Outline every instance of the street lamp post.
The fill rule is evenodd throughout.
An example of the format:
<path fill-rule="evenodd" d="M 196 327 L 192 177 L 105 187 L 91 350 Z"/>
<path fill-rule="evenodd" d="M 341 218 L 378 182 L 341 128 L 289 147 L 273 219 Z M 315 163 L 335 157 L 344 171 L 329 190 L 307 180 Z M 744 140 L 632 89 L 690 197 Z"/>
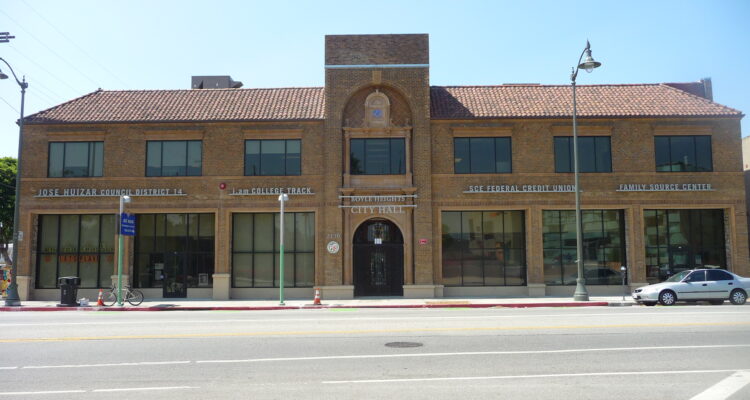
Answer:
<path fill-rule="evenodd" d="M 279 289 L 280 304 L 281 306 L 285 305 L 284 300 L 284 281 L 285 277 L 284 272 L 284 210 L 285 202 L 288 201 L 288 195 L 283 193 L 279 195 L 278 200 L 280 203 L 280 259 L 279 282 Z"/>
<path fill-rule="evenodd" d="M 17 169 L 15 185 L 14 219 L 13 222 L 13 242 L 11 274 L 11 282 L 7 290 L 7 297 L 5 301 L 6 306 L 21 306 L 17 283 L 18 261 L 19 235 L 18 231 L 20 219 L 20 184 L 21 180 L 23 131 L 24 115 L 25 92 L 28 86 L 24 76 L 20 82 L 12 67 L 2 57 L 0 60 L 8 66 L 15 80 L 21 89 L 21 103 L 19 125 L 18 152 L 17 159 Z M 6 79 L 9 77 L 0 70 L 0 79 Z"/>
<path fill-rule="evenodd" d="M 574 295 L 574 301 L 589 301 L 589 296 L 585 284 L 583 265 L 582 237 L 580 197 L 579 176 L 578 145 L 577 124 L 576 116 L 577 112 L 576 93 L 576 79 L 579 69 L 583 69 L 590 73 L 595 68 L 599 67 L 601 63 L 594 60 L 591 55 L 590 44 L 587 39 L 586 46 L 579 58 L 577 65 L 573 70 L 571 74 L 571 80 L 573 100 L 573 149 L 575 204 L 576 247 L 577 265 L 577 283 Z M 582 57 L 586 55 L 585 61 Z"/>
<path fill-rule="evenodd" d="M 118 227 L 118 273 L 117 296 L 117 303 L 119 307 L 124 305 L 122 297 L 122 278 L 123 270 L 122 266 L 123 262 L 123 248 L 124 244 L 122 228 L 122 222 L 124 210 L 124 204 L 129 203 L 131 199 L 130 196 L 124 195 L 119 196 L 119 202 Z"/>

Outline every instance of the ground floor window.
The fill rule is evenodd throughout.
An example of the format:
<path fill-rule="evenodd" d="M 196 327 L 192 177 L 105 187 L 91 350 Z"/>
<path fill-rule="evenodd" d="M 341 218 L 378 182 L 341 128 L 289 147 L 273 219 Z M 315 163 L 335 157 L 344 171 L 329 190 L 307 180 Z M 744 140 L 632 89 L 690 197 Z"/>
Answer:
<path fill-rule="evenodd" d="M 180 292 L 189 287 L 211 287 L 214 268 L 215 214 L 179 213 L 167 214 L 138 214 L 136 224 L 134 272 L 134 286 L 144 288 L 162 288 L 169 285 L 169 291 Z"/>
<path fill-rule="evenodd" d="M 724 224 L 724 211 L 719 209 L 703 210 L 680 209 L 682 210 L 644 210 L 644 235 L 647 269 L 646 273 L 648 282 L 660 282 L 681 271 L 696 268 L 726 268 L 726 254 Z"/>
<path fill-rule="evenodd" d="M 279 287 L 280 213 L 234 213 L 233 217 L 232 232 L 232 286 L 240 288 L 247 287 Z M 290 212 L 284 214 L 284 287 L 310 287 L 314 286 L 315 254 L 314 250 L 315 232 L 314 212 Z"/>
<path fill-rule="evenodd" d="M 110 287 L 114 266 L 115 215 L 41 215 L 39 219 L 37 258 L 36 287 L 41 289 L 58 287 L 58 277 L 75 276 L 81 278 L 81 288 Z"/>
<path fill-rule="evenodd" d="M 442 255 L 443 285 L 448 286 L 517 286 L 526 284 L 525 233 L 524 211 L 444 211 L 442 215 Z"/>
<path fill-rule="evenodd" d="M 582 210 L 581 215 L 584 276 L 587 285 L 618 285 L 622 283 L 621 266 L 626 265 L 625 258 L 626 251 L 625 246 L 624 210 Z M 543 248 L 545 284 L 550 285 L 575 285 L 577 277 L 575 210 L 544 210 L 543 215 Z"/>

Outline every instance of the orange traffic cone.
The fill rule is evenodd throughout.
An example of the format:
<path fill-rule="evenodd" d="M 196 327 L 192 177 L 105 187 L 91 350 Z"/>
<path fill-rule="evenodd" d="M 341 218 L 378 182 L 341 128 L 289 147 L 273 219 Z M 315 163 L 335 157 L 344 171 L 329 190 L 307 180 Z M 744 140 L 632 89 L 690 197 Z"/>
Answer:
<path fill-rule="evenodd" d="M 102 289 L 99 289 L 98 299 L 97 302 L 97 306 L 104 306 L 103 300 L 102 298 L 103 294 Z"/>
<path fill-rule="evenodd" d="M 315 293 L 313 305 L 321 305 L 320 290 L 321 289 L 317 288 L 315 289 Z"/>

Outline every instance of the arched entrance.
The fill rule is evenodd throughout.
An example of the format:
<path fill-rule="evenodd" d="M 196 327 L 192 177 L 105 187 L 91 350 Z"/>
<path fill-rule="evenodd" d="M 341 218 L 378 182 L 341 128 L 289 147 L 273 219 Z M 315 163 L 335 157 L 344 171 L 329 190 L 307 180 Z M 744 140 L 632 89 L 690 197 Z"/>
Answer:
<path fill-rule="evenodd" d="M 401 231 L 394 223 L 384 219 L 372 219 L 361 224 L 355 233 L 353 244 L 353 264 L 354 296 L 403 296 L 403 267 L 404 263 L 403 238 Z"/>

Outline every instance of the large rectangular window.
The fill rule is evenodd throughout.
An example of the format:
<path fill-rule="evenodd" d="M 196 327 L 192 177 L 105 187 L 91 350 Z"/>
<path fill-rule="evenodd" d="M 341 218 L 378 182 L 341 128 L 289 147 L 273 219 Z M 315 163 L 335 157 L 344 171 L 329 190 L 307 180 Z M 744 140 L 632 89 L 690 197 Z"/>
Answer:
<path fill-rule="evenodd" d="M 454 170 L 456 174 L 508 173 L 512 173 L 511 150 L 511 138 L 507 137 L 485 138 L 454 138 Z"/>
<path fill-rule="evenodd" d="M 405 150 L 405 139 L 401 138 L 384 138 L 380 139 L 351 139 L 350 144 L 350 171 L 352 175 L 390 175 L 405 174 L 405 163 L 406 159 Z"/>
<path fill-rule="evenodd" d="M 526 284 L 525 233 L 524 211 L 444 211 L 442 215 L 442 257 L 443 285 L 448 286 L 520 286 Z"/>
<path fill-rule="evenodd" d="M 142 288 L 163 288 L 165 270 L 170 269 L 174 279 L 189 288 L 204 287 L 211 287 L 214 270 L 215 214 L 179 213 L 169 214 L 138 214 L 136 222 L 134 277 L 134 286 Z"/>
<path fill-rule="evenodd" d="M 146 177 L 189 176 L 201 176 L 202 172 L 202 143 L 199 139 L 190 141 L 147 141 L 147 158 Z"/>
<path fill-rule="evenodd" d="M 644 233 L 647 273 L 647 280 L 651 283 L 663 281 L 672 275 L 687 269 L 700 268 L 726 268 L 726 253 L 724 227 L 724 211 L 719 209 L 707 210 L 683 210 L 644 210 Z"/>
<path fill-rule="evenodd" d="M 233 217 L 232 264 L 232 287 L 279 287 L 279 245 L 280 213 L 234 213 Z M 314 283 L 315 260 L 314 241 L 315 228 L 314 213 L 285 213 L 284 228 L 284 287 L 312 287 Z"/>
<path fill-rule="evenodd" d="M 612 172 L 611 153 L 611 146 L 610 137 L 606 136 L 587 136 L 585 137 L 578 137 L 578 150 L 579 172 L 586 173 L 601 173 Z M 555 164 L 555 171 L 559 173 L 569 173 L 574 172 L 573 141 L 573 137 L 554 137 Z"/>
<path fill-rule="evenodd" d="M 48 177 L 101 177 L 103 173 L 103 142 L 49 142 Z"/>
<path fill-rule="evenodd" d="M 285 140 L 245 140 L 245 176 L 271 176 L 300 175 L 301 165 L 301 141 L 298 139 L 289 139 Z"/>
<path fill-rule="evenodd" d="M 76 276 L 81 278 L 81 288 L 88 288 L 111 287 L 111 277 L 114 272 L 114 261 L 115 215 L 70 215 L 40 215 L 39 220 L 39 225 L 37 245 L 37 262 L 36 287 L 41 289 L 58 287 L 58 277 Z"/>
<path fill-rule="evenodd" d="M 624 212 L 620 210 L 582 210 L 581 215 L 584 277 L 588 285 L 618 285 L 622 284 L 621 266 L 626 266 L 625 253 Z M 544 210 L 543 215 L 543 249 L 545 284 L 550 285 L 575 285 L 577 277 L 576 248 L 575 210 Z"/>
<path fill-rule="evenodd" d="M 701 136 L 654 136 L 656 168 L 656 172 L 707 172 L 712 171 L 712 155 L 711 136 L 705 135 Z"/>

